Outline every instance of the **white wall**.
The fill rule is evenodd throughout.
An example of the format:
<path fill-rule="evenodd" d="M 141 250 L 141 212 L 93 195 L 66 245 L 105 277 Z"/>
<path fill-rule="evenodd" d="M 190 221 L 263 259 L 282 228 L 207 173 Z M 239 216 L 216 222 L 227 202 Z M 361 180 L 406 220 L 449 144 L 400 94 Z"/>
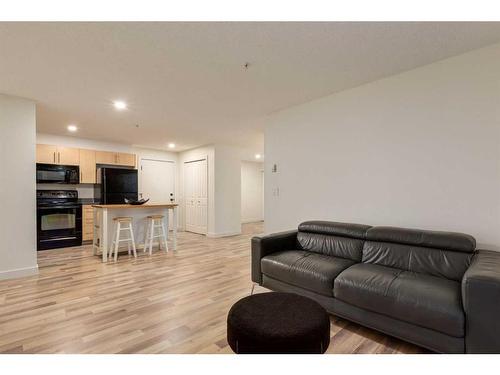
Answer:
<path fill-rule="evenodd" d="M 227 236 L 241 234 L 241 150 L 231 146 L 217 144 L 215 147 L 215 233 L 209 233 L 209 236 Z"/>
<path fill-rule="evenodd" d="M 31 101 L 0 94 L 0 236 L 0 279 L 25 276 L 37 273 L 36 233 L 35 144 L 36 122 L 35 103 Z"/>
<path fill-rule="evenodd" d="M 263 184 L 264 180 L 263 175 L 263 171 L 264 167 L 262 162 L 241 161 L 241 222 L 246 223 L 262 221 L 264 216 L 263 197 Z"/>
<path fill-rule="evenodd" d="M 319 219 L 466 232 L 475 236 L 480 247 L 500 250 L 500 45 L 494 45 L 355 88 L 279 112 L 269 117 L 265 135 L 265 180 L 265 216 L 266 230 L 273 231 L 296 227 L 302 220 Z M 277 163 L 278 173 L 271 173 L 271 166 Z"/>

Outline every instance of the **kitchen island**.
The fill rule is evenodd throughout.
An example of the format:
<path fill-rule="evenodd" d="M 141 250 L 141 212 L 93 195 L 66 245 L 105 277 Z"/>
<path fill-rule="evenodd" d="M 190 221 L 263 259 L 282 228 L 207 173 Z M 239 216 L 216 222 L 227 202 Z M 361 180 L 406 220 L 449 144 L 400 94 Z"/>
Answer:
<path fill-rule="evenodd" d="M 174 203 L 148 203 L 141 205 L 117 204 L 100 204 L 92 205 L 94 214 L 94 224 L 93 251 L 94 255 L 102 255 L 102 261 L 107 262 L 109 247 L 112 241 L 113 233 L 110 233 L 109 228 L 113 228 L 113 217 L 126 216 L 132 217 L 133 222 L 134 236 L 138 242 L 135 245 L 144 244 L 146 217 L 149 215 L 156 215 L 161 214 L 169 218 L 169 228 L 167 231 L 167 238 L 170 239 L 170 230 L 172 230 L 172 248 L 176 251 L 177 239 L 177 216 L 178 204 Z M 172 215 L 170 217 L 170 211 L 172 211 Z M 138 240 L 142 238 L 142 242 Z"/>

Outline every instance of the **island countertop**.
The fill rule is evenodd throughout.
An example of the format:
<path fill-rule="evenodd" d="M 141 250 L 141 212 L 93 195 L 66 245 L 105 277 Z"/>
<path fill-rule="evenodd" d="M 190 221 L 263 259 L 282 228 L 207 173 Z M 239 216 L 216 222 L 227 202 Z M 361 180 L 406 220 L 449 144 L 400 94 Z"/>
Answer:
<path fill-rule="evenodd" d="M 142 205 L 120 204 L 95 204 L 91 206 L 94 208 L 119 209 L 140 208 L 171 208 L 176 207 L 179 205 L 176 203 L 154 203 L 150 204 L 146 203 Z"/>

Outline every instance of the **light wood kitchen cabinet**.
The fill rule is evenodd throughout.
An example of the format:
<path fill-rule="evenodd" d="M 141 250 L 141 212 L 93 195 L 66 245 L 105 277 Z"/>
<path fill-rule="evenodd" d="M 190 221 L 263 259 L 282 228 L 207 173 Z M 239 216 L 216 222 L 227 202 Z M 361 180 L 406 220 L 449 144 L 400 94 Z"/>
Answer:
<path fill-rule="evenodd" d="M 78 166 L 80 163 L 80 156 L 79 149 L 75 148 L 62 147 L 58 146 L 57 148 L 58 160 L 57 164 L 66 165 L 74 165 Z"/>
<path fill-rule="evenodd" d="M 136 167 L 136 158 L 135 154 L 122 153 L 103 151 L 96 151 L 96 163 L 99 164 L 114 165 L 125 166 Z"/>
<path fill-rule="evenodd" d="M 96 165 L 99 164 L 120 166 L 136 168 L 136 154 L 105 151 L 99 151 L 58 146 L 53 145 L 37 144 L 36 149 L 36 162 L 44 164 L 65 165 L 74 165 L 80 167 L 80 183 L 96 184 Z"/>
<path fill-rule="evenodd" d="M 94 222 L 93 213 L 93 209 L 92 205 L 83 205 L 82 208 L 82 240 L 85 241 L 93 240 Z"/>
<path fill-rule="evenodd" d="M 37 144 L 36 149 L 36 161 L 37 163 L 48 164 L 57 164 L 57 146 L 40 144 Z"/>
<path fill-rule="evenodd" d="M 135 154 L 121 153 L 116 154 L 118 155 L 117 159 L 118 161 L 118 165 L 126 166 L 130 166 L 135 167 L 136 165 L 136 156 Z"/>
<path fill-rule="evenodd" d="M 78 167 L 80 161 L 79 150 L 75 148 L 62 147 L 58 146 L 50 145 L 37 144 L 36 151 L 36 163 L 50 164 L 71 165 L 77 165 Z"/>
<path fill-rule="evenodd" d="M 115 152 L 101 151 L 96 151 L 96 156 L 95 154 L 97 164 L 105 164 L 112 165 L 116 164 L 117 158 L 116 159 L 116 154 Z"/>
<path fill-rule="evenodd" d="M 80 183 L 84 183 L 95 184 L 96 182 L 96 151 L 84 149 L 79 149 L 80 169 Z"/>

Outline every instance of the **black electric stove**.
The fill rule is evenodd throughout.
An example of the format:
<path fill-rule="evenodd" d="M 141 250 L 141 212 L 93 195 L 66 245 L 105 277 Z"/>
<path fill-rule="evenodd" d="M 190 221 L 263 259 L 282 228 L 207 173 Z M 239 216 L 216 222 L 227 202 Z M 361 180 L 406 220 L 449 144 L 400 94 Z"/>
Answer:
<path fill-rule="evenodd" d="M 79 246 L 82 244 L 82 207 L 78 200 L 78 192 L 75 190 L 37 190 L 37 250 L 42 250 L 66 247 Z"/>

